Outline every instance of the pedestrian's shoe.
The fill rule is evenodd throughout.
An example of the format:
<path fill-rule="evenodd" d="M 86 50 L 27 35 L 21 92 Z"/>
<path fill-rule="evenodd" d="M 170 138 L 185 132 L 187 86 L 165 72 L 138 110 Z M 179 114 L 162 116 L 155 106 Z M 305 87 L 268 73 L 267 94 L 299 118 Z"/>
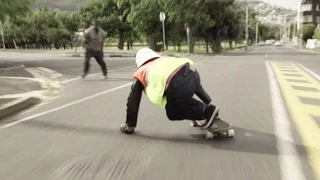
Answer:
<path fill-rule="evenodd" d="M 103 79 L 107 79 L 107 75 L 105 75 L 104 74 Z"/>
<path fill-rule="evenodd" d="M 204 123 L 200 126 L 204 129 L 207 129 L 211 127 L 213 124 L 215 120 L 219 118 L 219 110 L 218 106 L 215 106 L 211 104 L 207 106 L 204 113 L 205 117 L 206 118 Z"/>
<path fill-rule="evenodd" d="M 127 134 L 131 134 L 134 133 L 134 127 L 130 127 L 126 124 L 124 124 L 120 126 L 120 130 L 125 133 Z"/>
<path fill-rule="evenodd" d="M 84 74 L 80 77 L 83 79 L 85 78 L 86 74 Z"/>

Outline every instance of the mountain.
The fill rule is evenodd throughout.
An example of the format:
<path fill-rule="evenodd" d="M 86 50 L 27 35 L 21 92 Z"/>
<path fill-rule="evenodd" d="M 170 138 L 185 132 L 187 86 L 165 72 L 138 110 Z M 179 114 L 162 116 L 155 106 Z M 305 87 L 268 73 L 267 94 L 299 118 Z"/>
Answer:
<path fill-rule="evenodd" d="M 287 22 L 292 21 L 296 18 L 297 14 L 297 13 L 295 10 L 284 8 L 261 1 L 253 0 L 248 0 L 250 1 L 249 6 L 249 8 L 254 10 L 258 15 L 257 18 L 261 21 L 265 23 L 274 24 L 279 24 L 277 25 L 283 24 L 285 15 L 287 15 Z"/>

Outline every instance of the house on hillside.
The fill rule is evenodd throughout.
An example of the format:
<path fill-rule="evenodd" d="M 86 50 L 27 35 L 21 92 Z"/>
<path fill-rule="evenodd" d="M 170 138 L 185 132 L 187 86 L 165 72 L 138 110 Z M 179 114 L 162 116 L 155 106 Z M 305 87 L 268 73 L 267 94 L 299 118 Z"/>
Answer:
<path fill-rule="evenodd" d="M 320 24 L 320 0 L 302 0 L 301 9 L 303 18 L 302 19 L 303 24 L 307 24 L 312 23 L 316 25 Z"/>

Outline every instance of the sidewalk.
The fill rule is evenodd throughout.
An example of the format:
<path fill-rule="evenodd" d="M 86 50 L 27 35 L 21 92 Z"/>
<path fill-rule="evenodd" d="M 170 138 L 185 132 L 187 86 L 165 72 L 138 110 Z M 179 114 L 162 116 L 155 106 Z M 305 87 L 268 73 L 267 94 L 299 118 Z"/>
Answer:
<path fill-rule="evenodd" d="M 303 48 L 305 49 L 299 49 L 299 51 L 307 52 L 316 54 L 320 54 L 320 48 L 309 49 Z"/>
<path fill-rule="evenodd" d="M 20 65 L 13 63 L 5 63 L 0 61 L 0 120 L 19 112 L 43 101 L 49 98 L 61 93 L 63 91 L 63 87 L 60 82 L 56 79 L 48 79 L 50 80 L 32 78 L 34 77 L 22 67 L 16 68 Z"/>
<path fill-rule="evenodd" d="M 299 45 L 291 44 L 287 44 L 284 46 L 289 47 L 295 49 L 298 51 L 303 52 L 313 53 L 316 54 L 320 54 L 320 48 L 309 49 L 305 48 L 299 49 Z"/>
<path fill-rule="evenodd" d="M 35 91 L 39 91 L 43 90 L 39 82 L 29 79 L 25 78 L 13 77 L 6 77 L 0 76 L 0 120 L 6 117 L 16 113 L 22 110 L 32 106 L 40 102 L 42 100 L 38 97 L 27 95 L 23 95 L 23 94 Z"/>
<path fill-rule="evenodd" d="M 0 59 L 7 59 L 5 60 L 11 59 L 15 60 L 22 59 L 46 59 L 56 57 L 84 57 L 84 54 L 85 50 L 81 47 L 77 47 L 76 51 L 75 53 L 75 49 L 58 49 L 60 50 L 54 49 L 49 50 L 47 49 L 14 49 L 0 50 Z M 107 57 L 135 57 L 136 53 L 140 48 L 136 48 L 135 50 L 122 50 L 116 49 L 113 47 L 105 47 L 104 50 L 104 56 Z M 180 57 L 181 56 L 185 57 L 190 55 L 186 53 L 181 53 L 169 51 L 164 51 L 166 52 L 160 52 L 160 54 L 165 55 L 172 56 L 176 56 Z M 246 52 L 243 47 L 242 49 L 236 49 L 229 51 L 227 51 L 220 54 L 233 53 L 246 53 Z M 255 48 L 257 46 L 253 45 L 252 45 L 248 47 L 248 52 Z M 212 56 L 212 54 L 200 54 L 202 55 L 208 55 Z M 190 54 L 194 56 L 200 55 L 198 54 Z"/>
<path fill-rule="evenodd" d="M 76 52 L 75 49 L 58 49 L 60 50 L 54 49 L 49 50 L 47 49 L 14 49 L 0 50 L 0 59 L 22 59 L 20 58 L 28 59 L 33 58 L 64 57 L 84 57 L 84 54 L 85 50 L 81 47 L 77 47 Z M 135 57 L 136 51 L 134 50 L 121 50 L 106 48 L 104 48 L 104 56 L 107 57 Z"/>

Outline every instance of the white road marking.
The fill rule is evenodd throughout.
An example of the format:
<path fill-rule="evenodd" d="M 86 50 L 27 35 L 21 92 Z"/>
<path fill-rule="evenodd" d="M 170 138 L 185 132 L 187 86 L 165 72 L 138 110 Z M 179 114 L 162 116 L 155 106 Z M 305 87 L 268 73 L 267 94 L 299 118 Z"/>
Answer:
<path fill-rule="evenodd" d="M 56 78 L 59 77 L 64 76 L 60 73 L 58 73 L 58 72 L 47 68 L 41 67 L 36 67 L 32 68 L 25 68 L 25 70 L 32 74 L 35 78 L 40 79 L 48 80 L 48 81 Z"/>
<path fill-rule="evenodd" d="M 272 104 L 274 125 L 277 142 L 278 153 L 279 163 L 281 175 L 281 180 L 305 180 L 305 177 L 301 167 L 301 164 L 298 153 L 297 153 L 292 135 L 290 121 L 286 112 L 279 87 L 278 87 L 276 79 L 270 64 L 269 62 L 266 62 L 266 66 L 270 85 L 271 98 Z"/>
<path fill-rule="evenodd" d="M 296 64 L 299 66 L 308 73 L 312 76 L 319 81 L 320 81 L 320 75 L 317 74 L 304 66 L 300 64 Z"/>
<path fill-rule="evenodd" d="M 83 98 L 79 100 L 66 104 L 57 108 L 52 109 L 47 111 L 23 118 L 19 120 L 12 122 L 0 127 L 0 129 L 3 129 L 8 128 L 20 123 L 30 120 L 34 118 L 48 114 L 65 108 L 69 107 L 73 105 L 78 104 L 82 102 L 99 96 L 115 91 L 131 85 L 133 83 L 129 83 L 122 85 L 105 91 Z"/>
<path fill-rule="evenodd" d="M 81 77 L 76 77 L 78 78 L 69 79 L 61 82 L 64 84 L 77 80 L 81 79 Z M 126 67 L 112 70 L 111 70 L 107 72 L 112 72 L 120 70 L 129 69 L 137 66 L 128 66 L 130 67 Z M 102 73 L 93 73 L 95 74 L 91 74 L 87 75 L 87 77 L 94 76 Z"/>

